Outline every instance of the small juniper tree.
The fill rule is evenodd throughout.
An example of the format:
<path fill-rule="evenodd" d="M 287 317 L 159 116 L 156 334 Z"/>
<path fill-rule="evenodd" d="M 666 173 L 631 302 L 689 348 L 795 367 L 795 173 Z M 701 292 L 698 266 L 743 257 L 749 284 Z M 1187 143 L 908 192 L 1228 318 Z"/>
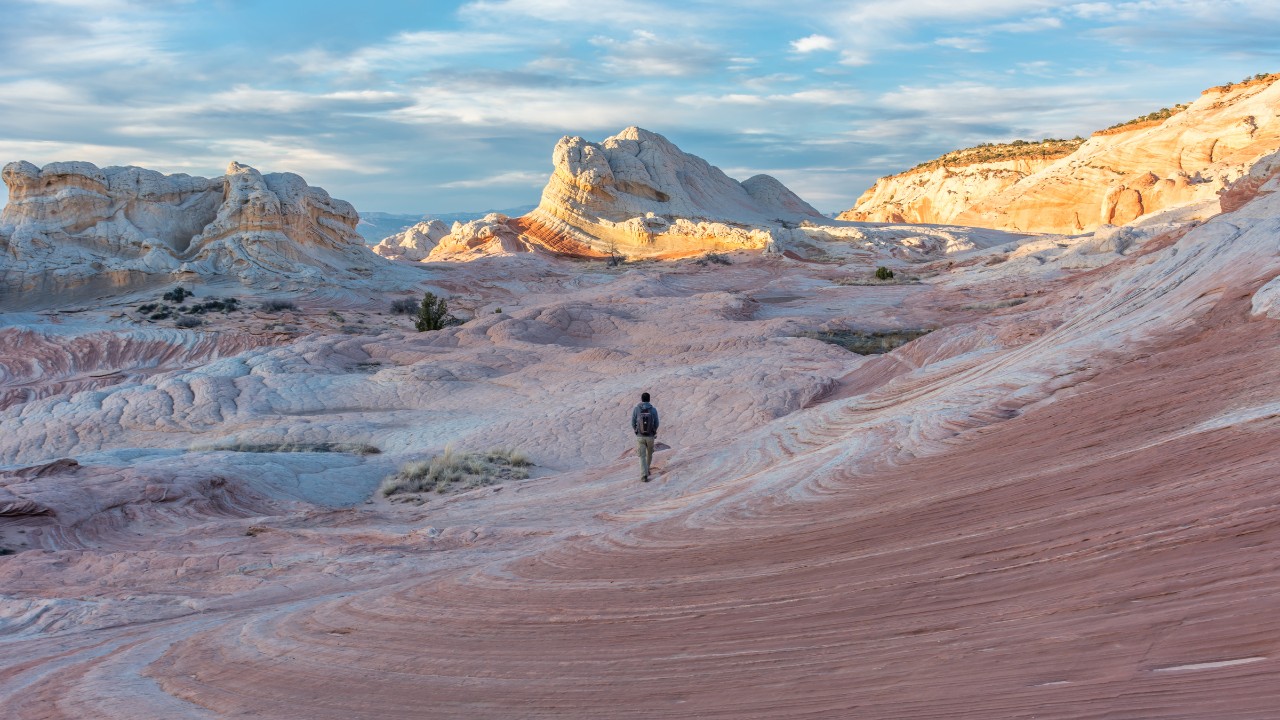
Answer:
<path fill-rule="evenodd" d="M 415 324 L 418 331 L 430 331 L 442 329 L 446 324 L 449 317 L 447 303 L 445 297 L 438 297 L 428 290 L 424 295 L 419 307 Z"/>
<path fill-rule="evenodd" d="M 875 274 L 876 279 L 883 281 L 894 277 L 893 271 L 884 266 L 881 266 L 876 269 Z"/>

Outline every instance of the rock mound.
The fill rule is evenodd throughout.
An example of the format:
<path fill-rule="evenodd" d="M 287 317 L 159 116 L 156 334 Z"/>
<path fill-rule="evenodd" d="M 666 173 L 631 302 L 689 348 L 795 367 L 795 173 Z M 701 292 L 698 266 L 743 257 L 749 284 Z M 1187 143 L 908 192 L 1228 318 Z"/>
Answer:
<path fill-rule="evenodd" d="M 824 219 L 821 214 L 772 177 L 759 175 L 740 183 L 699 157 L 685 153 L 661 135 L 632 126 L 599 144 L 575 136 L 562 138 L 553 151 L 554 171 L 535 210 L 512 224 L 529 241 L 569 255 L 601 256 L 613 251 L 632 257 L 674 257 L 715 250 L 766 247 L 779 231 L 793 228 L 803 221 Z"/>
<path fill-rule="evenodd" d="M 52 163 L 41 169 L 26 161 L 6 165 L 2 176 L 9 189 L 9 200 L 0 219 L 0 287 L 16 290 L 59 290 L 105 274 L 194 272 L 199 274 L 232 275 L 247 283 L 288 279 L 303 281 L 364 277 L 384 262 L 366 248 L 355 229 L 359 217 L 353 207 L 291 173 L 264 174 L 233 161 L 225 177 L 209 179 L 181 174 L 167 175 L 138 167 L 99 167 L 87 162 Z"/>
<path fill-rule="evenodd" d="M 1010 165 L 1003 161 L 960 168 L 941 167 L 884 178 L 860 198 L 854 208 L 841 215 L 842 219 L 901 220 L 924 223 L 955 223 L 1006 230 L 1072 234 L 1091 231 L 1105 224 L 1122 225 L 1163 210 L 1205 202 L 1215 207 L 1218 193 L 1246 174 L 1257 160 L 1280 148 L 1280 119 L 1274 110 L 1280 103 L 1279 73 L 1242 84 L 1211 88 L 1189 106 L 1162 119 L 1130 123 L 1096 133 L 1071 154 L 1051 162 Z"/>
<path fill-rule="evenodd" d="M 450 228 L 440 220 L 432 219 L 418 223 L 402 232 L 385 238 L 372 249 L 376 254 L 389 259 L 401 259 L 413 261 L 420 261 L 427 258 L 443 238 L 450 234 Z"/>

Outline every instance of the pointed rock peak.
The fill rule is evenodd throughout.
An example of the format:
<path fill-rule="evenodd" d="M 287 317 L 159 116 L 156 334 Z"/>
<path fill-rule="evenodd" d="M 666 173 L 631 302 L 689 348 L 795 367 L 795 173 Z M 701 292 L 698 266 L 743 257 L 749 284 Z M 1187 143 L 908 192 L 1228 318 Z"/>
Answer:
<path fill-rule="evenodd" d="M 610 139 L 645 141 L 655 140 L 670 144 L 669 140 L 660 134 L 635 126 L 629 126 Z"/>
<path fill-rule="evenodd" d="M 226 176 L 245 174 L 260 175 L 259 171 L 248 165 L 233 160 L 227 165 Z"/>

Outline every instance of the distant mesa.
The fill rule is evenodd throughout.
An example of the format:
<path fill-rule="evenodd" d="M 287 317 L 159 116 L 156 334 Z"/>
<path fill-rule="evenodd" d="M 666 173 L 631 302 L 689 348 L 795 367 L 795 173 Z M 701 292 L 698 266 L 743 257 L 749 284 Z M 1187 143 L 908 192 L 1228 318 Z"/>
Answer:
<path fill-rule="evenodd" d="M 1217 195 L 1246 174 L 1259 159 L 1280 148 L 1280 120 L 1275 111 L 1280 102 L 1280 74 L 1256 76 L 1247 82 L 1210 88 L 1189 105 L 1171 108 L 1102 130 L 1070 149 L 1061 141 L 975 148 L 948 154 L 898 175 L 882 178 L 841 215 L 840 220 L 957 224 L 1013 231 L 1070 234 L 1090 232 L 1104 225 L 1122 225 L 1166 209 L 1205 202 L 1207 212 L 1217 212 Z"/>
<path fill-rule="evenodd" d="M 353 207 L 291 173 L 263 173 L 233 161 L 224 177 L 209 179 L 182 174 L 168 175 L 137 167 L 98 167 L 88 162 L 57 162 L 41 168 L 23 161 L 7 164 L 2 175 L 10 196 L 0 220 L 0 286 L 13 290 L 53 290 L 72 286 L 103 273 L 190 273 L 234 276 L 247 283 L 288 279 L 304 282 L 364 277 L 385 263 L 366 248 L 355 228 L 359 218 Z"/>

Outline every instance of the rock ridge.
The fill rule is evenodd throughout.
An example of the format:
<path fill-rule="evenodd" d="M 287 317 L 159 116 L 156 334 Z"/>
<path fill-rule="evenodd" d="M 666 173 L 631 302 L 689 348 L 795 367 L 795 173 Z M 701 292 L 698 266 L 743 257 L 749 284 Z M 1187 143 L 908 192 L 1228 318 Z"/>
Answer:
<path fill-rule="evenodd" d="M 1168 209 L 1203 203 L 1215 213 L 1217 195 L 1234 181 L 1245 176 L 1256 161 L 1280 147 L 1280 120 L 1274 111 L 1280 101 L 1280 74 L 1254 78 L 1248 82 L 1208 89 L 1197 100 L 1161 119 L 1129 123 L 1095 133 L 1071 154 L 1057 159 L 1015 165 L 1004 161 L 956 167 L 940 167 L 883 178 L 859 198 L 853 208 L 841 214 L 839 219 L 928 223 L 952 223 L 1011 231 L 1074 234 L 1089 232 L 1105 225 L 1123 225 Z"/>
<path fill-rule="evenodd" d="M 3 176 L 10 198 L 0 217 L 0 287 L 13 291 L 66 289 L 103 273 L 139 272 L 146 274 L 189 272 L 204 275 L 231 275 L 246 283 L 288 280 L 311 282 L 367 275 L 384 263 L 365 247 L 355 228 L 359 218 L 352 204 L 333 198 L 294 173 L 264 173 L 232 161 L 224 177 L 211 179 L 181 174 L 169 175 L 133 166 L 100 168 L 89 162 L 55 162 L 41 168 L 23 160 L 5 165 Z"/>

